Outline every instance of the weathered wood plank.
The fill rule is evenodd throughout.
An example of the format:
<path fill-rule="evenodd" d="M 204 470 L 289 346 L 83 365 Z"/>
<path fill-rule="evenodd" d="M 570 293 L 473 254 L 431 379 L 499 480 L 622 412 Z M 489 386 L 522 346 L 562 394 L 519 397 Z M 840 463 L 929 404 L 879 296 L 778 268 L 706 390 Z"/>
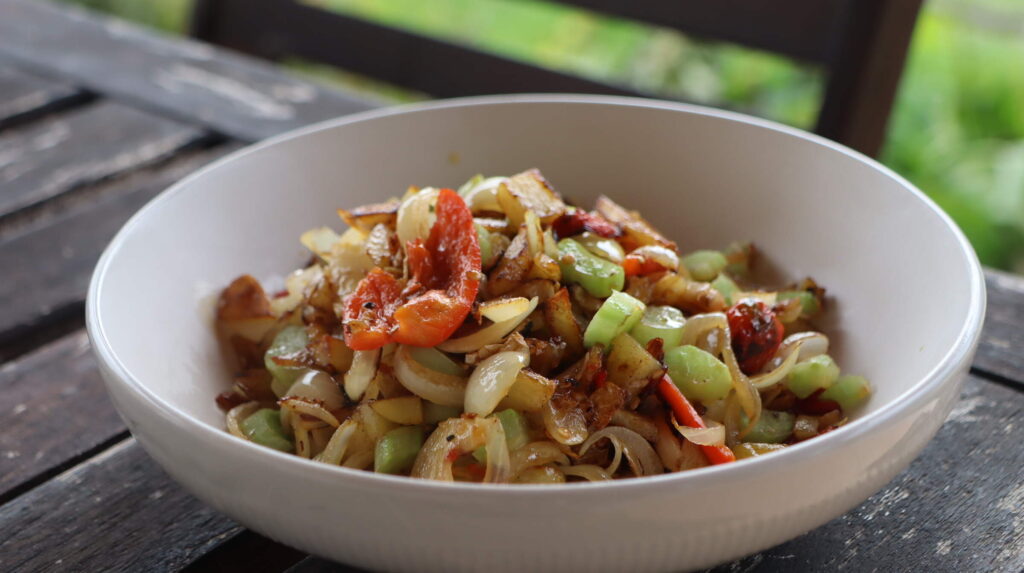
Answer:
<path fill-rule="evenodd" d="M 285 74 L 272 65 L 189 40 L 158 35 L 118 20 L 102 17 L 69 7 L 28 0 L 0 0 L 0 54 L 31 69 L 39 70 L 70 80 L 102 94 L 193 122 L 197 121 L 228 136 L 250 142 L 322 120 L 371 108 L 372 104 Z"/>
<path fill-rule="evenodd" d="M 0 130 L 11 125 L 65 105 L 70 105 L 86 98 L 86 93 L 65 82 L 40 77 L 15 68 L 0 61 Z"/>
<path fill-rule="evenodd" d="M 985 324 L 977 355 L 973 365 L 976 370 L 1002 377 L 1006 382 L 1024 389 L 1024 277 L 1009 274 L 993 270 L 986 270 L 988 304 Z"/>
<path fill-rule="evenodd" d="M 97 449 L 126 434 L 125 427 L 108 399 L 89 348 L 89 343 L 84 331 L 78 331 L 0 368 L 0 415 L 5 421 L 5 429 L 0 434 L 0 503 L 41 482 Z"/>
<path fill-rule="evenodd" d="M 853 511 L 801 537 L 764 552 L 711 570 L 723 573 L 757 573 L 801 571 L 1020 571 L 1024 566 L 1024 528 L 1020 527 L 1024 508 L 1024 448 L 1020 447 L 1020 428 L 1024 421 L 1024 393 L 971 375 L 960 401 L 939 433 L 912 466 L 881 491 Z M 353 571 L 312 556 L 291 567 L 288 573 L 319 573 Z M 824 476 L 808 476 L 808 479 L 828 479 Z"/>
<path fill-rule="evenodd" d="M 0 351 L 26 334 L 59 318 L 80 314 L 91 273 L 102 250 L 125 221 L 144 204 L 169 185 L 203 165 L 237 148 L 233 145 L 224 145 L 211 149 L 185 155 L 166 165 L 136 172 L 117 180 L 82 191 L 84 198 L 53 218 L 39 221 L 14 235 L 0 238 L 0 268 L 4 269 L 4 280 L 0 282 Z"/>
<path fill-rule="evenodd" d="M 197 127 L 158 117 L 109 101 L 102 101 L 0 134 L 0 214 L 6 215 L 53 198 L 79 187 L 168 157 L 181 149 L 210 137 L 208 133 Z"/>
<path fill-rule="evenodd" d="M 0 507 L 0 571 L 168 571 L 180 569 L 222 541 L 240 532 L 241 528 L 228 518 L 205 506 L 174 484 L 146 455 L 133 439 L 129 439 Z"/>
<path fill-rule="evenodd" d="M 279 544 L 250 530 L 246 530 L 226 540 L 186 567 L 183 573 L 202 573 L 214 571 L 218 573 L 251 573 L 259 571 L 274 572 L 283 571 L 305 558 L 306 554 L 298 550 Z"/>

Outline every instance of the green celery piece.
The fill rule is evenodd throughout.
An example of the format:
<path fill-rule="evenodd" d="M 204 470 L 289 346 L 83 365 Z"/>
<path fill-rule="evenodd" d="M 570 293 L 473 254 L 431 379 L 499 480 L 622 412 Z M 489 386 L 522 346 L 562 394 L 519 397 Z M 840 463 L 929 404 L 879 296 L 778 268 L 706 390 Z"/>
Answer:
<path fill-rule="evenodd" d="M 528 424 L 524 416 L 519 412 L 513 409 L 506 409 L 493 415 L 499 420 L 502 425 L 509 451 L 514 451 L 525 445 L 529 442 L 529 431 Z M 473 455 L 476 460 L 481 463 L 486 463 L 487 457 L 485 445 L 474 450 Z"/>
<path fill-rule="evenodd" d="M 687 399 L 707 404 L 723 399 L 727 396 L 732 387 L 732 378 L 727 366 L 710 353 L 691 345 L 686 345 L 670 349 L 665 352 L 664 361 L 671 379 Z"/>
<path fill-rule="evenodd" d="M 787 412 L 767 410 L 762 410 L 761 416 L 750 431 L 742 438 L 744 442 L 759 443 L 769 443 L 776 444 L 785 442 L 792 435 L 795 423 L 795 415 Z M 744 427 L 749 422 L 743 413 L 740 418 Z"/>
<path fill-rule="evenodd" d="M 490 233 L 481 225 L 477 223 L 474 223 L 478 239 L 481 256 L 481 261 L 489 261 L 492 255 L 492 247 L 490 239 Z"/>
<path fill-rule="evenodd" d="M 291 452 L 295 449 L 292 441 L 286 436 L 281 425 L 279 411 L 265 407 L 252 414 L 241 423 L 241 428 L 246 437 L 251 441 L 284 452 Z"/>
<path fill-rule="evenodd" d="M 272 358 L 285 356 L 299 352 L 308 345 L 308 335 L 304 326 L 290 325 L 281 330 L 276 336 L 265 354 L 264 360 L 265 366 L 272 376 L 272 389 L 277 397 L 282 397 L 296 380 L 306 369 L 299 367 L 291 367 L 278 365 Z"/>
<path fill-rule="evenodd" d="M 639 322 L 632 329 L 630 333 L 641 345 L 646 346 L 649 341 L 655 338 L 660 338 L 663 342 L 663 349 L 667 350 L 679 346 L 681 342 L 685 320 L 683 313 L 679 309 L 669 306 L 647 306 Z"/>
<path fill-rule="evenodd" d="M 600 298 L 609 297 L 613 291 L 621 290 L 625 284 L 625 273 L 621 266 L 596 256 L 580 243 L 572 239 L 563 239 L 558 243 L 559 257 L 559 264 L 564 282 L 579 284 L 591 295 Z"/>
<path fill-rule="evenodd" d="M 806 398 L 819 389 L 828 389 L 835 383 L 839 376 L 839 369 L 832 358 L 827 355 L 818 355 L 795 365 L 790 372 L 786 381 L 788 388 L 800 399 Z"/>
<path fill-rule="evenodd" d="M 806 317 L 812 317 L 820 311 L 820 304 L 817 298 L 811 292 L 805 291 L 782 291 L 777 293 L 776 301 L 781 302 L 795 298 L 799 299 L 801 303 L 801 316 Z"/>
<path fill-rule="evenodd" d="M 725 269 L 728 263 L 726 258 L 720 251 L 706 250 L 698 250 L 683 257 L 680 261 L 694 280 L 701 281 L 711 281 Z"/>
<path fill-rule="evenodd" d="M 597 344 L 602 344 L 607 352 L 610 348 L 611 342 L 619 335 L 632 329 L 640 320 L 645 308 L 644 303 L 624 292 L 613 291 L 598 310 L 584 332 L 584 346 L 589 348 Z"/>
<path fill-rule="evenodd" d="M 405 473 L 410 470 L 424 442 L 425 436 L 424 428 L 418 426 L 404 426 L 390 431 L 378 440 L 374 454 L 374 471 L 378 473 L 397 474 Z"/>
<path fill-rule="evenodd" d="M 871 391 L 869 383 L 864 377 L 850 375 L 840 376 L 834 384 L 821 394 L 820 398 L 834 401 L 839 404 L 843 412 L 848 412 L 862 404 L 870 395 Z"/>
<path fill-rule="evenodd" d="M 444 353 L 432 347 L 408 347 L 411 355 L 418 363 L 432 370 L 454 376 L 464 376 L 467 372 Z"/>
<path fill-rule="evenodd" d="M 734 303 L 733 296 L 740 290 L 738 286 L 729 276 L 721 272 L 715 280 L 711 282 L 711 286 L 723 295 L 726 304 L 731 305 Z"/>

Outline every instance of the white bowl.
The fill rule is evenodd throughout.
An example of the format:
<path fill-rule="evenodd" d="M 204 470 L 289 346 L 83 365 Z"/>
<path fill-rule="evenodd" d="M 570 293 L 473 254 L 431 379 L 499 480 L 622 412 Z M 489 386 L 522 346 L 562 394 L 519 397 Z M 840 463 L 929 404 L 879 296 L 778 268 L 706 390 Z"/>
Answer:
<path fill-rule="evenodd" d="M 846 512 L 882 487 L 920 452 L 950 411 L 975 350 L 986 300 L 982 273 L 969 243 L 945 214 L 907 181 L 862 155 L 810 134 L 737 114 L 672 103 L 627 98 L 547 95 L 482 97 L 376 111 L 329 121 L 241 151 L 177 183 L 139 212 L 114 239 L 97 266 L 88 297 L 87 324 L 112 400 L 143 448 L 191 493 L 248 527 L 299 549 L 361 567 L 408 571 L 671 570 L 709 566 L 781 543 Z M 877 390 L 862 414 L 839 430 L 763 458 L 689 472 L 607 483 L 543 487 L 448 484 L 393 477 L 318 464 L 235 439 L 226 433 L 213 397 L 230 385 L 211 329 L 211 298 L 239 273 L 277 277 L 300 265 L 307 256 L 296 239 L 302 231 L 322 223 L 341 227 L 334 210 L 401 194 L 408 185 L 456 186 L 475 173 L 510 174 L 535 165 L 563 192 L 585 206 L 603 192 L 640 211 L 688 251 L 752 238 L 776 267 L 792 277 L 812 275 L 835 297 L 825 329 L 837 343 L 836 357 L 845 370 L 867 375 Z"/>

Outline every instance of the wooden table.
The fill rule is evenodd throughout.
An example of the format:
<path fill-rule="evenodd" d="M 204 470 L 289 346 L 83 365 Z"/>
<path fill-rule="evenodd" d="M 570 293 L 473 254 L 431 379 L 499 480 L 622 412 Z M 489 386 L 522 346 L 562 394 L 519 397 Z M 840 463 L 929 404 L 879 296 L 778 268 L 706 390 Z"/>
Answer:
<path fill-rule="evenodd" d="M 0 270 L 0 421 L 0 571 L 71 570 L 113 570 L 334 571 L 346 569 L 283 546 L 253 533 L 200 503 L 173 483 L 134 441 L 106 398 L 83 328 L 83 301 L 89 276 L 102 248 L 131 214 L 168 185 L 201 166 L 248 143 L 316 121 L 375 107 L 375 103 L 294 78 L 271 66 L 189 41 L 162 37 L 122 23 L 27 0 L 0 0 Z M 795 540 L 718 569 L 722 571 L 778 571 L 800 569 L 961 571 L 1024 570 L 1024 278 L 988 271 L 989 307 L 982 343 L 960 402 L 933 442 L 905 473 L 855 510 Z"/>

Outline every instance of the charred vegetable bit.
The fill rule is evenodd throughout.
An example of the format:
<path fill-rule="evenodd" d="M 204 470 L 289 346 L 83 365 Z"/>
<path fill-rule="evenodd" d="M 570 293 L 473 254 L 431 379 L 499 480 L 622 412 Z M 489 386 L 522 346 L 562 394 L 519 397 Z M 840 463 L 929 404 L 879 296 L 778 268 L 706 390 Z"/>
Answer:
<path fill-rule="evenodd" d="M 830 355 L 829 340 L 812 323 L 824 310 L 824 289 L 808 278 L 779 289 L 756 283 L 755 251 L 750 243 L 735 243 L 721 250 L 682 250 L 639 214 L 601 195 L 591 211 L 569 205 L 537 169 L 506 177 L 475 176 L 455 191 L 434 187 L 409 187 L 396 199 L 338 211 L 350 228 L 342 233 L 325 226 L 304 232 L 298 240 L 313 256 L 269 296 L 257 279 L 246 274 L 229 283 L 218 299 L 215 328 L 234 372 L 216 398 L 231 436 L 321 463 L 420 479 L 490 483 L 546 484 L 650 476 L 667 471 L 687 471 L 771 453 L 838 428 L 870 397 L 871 387 L 863 377 L 844 375 Z"/>
<path fill-rule="evenodd" d="M 781 345 L 784 333 L 784 327 L 774 314 L 763 302 L 750 299 L 740 301 L 726 312 L 732 336 L 732 346 L 742 371 L 748 375 L 760 371 Z"/>

